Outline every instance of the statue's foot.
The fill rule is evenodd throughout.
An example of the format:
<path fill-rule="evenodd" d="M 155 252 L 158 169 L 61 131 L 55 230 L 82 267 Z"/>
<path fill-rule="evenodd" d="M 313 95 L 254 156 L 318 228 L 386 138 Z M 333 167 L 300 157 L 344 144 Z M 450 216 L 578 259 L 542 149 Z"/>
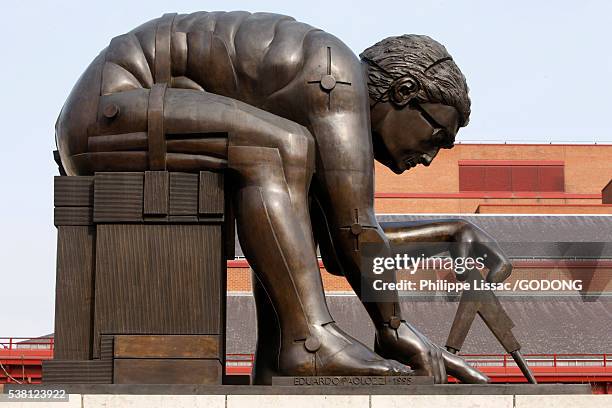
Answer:
<path fill-rule="evenodd" d="M 433 376 L 436 383 L 447 383 L 447 372 L 464 383 L 484 384 L 490 382 L 489 378 L 484 374 L 471 366 L 463 359 L 434 344 L 416 329 L 402 321 L 396 329 L 386 325 L 379 329 L 376 334 L 375 351 L 384 358 L 392 359 L 411 366 L 414 370 L 416 375 L 422 375 Z"/>
<path fill-rule="evenodd" d="M 279 358 L 279 366 L 281 375 L 306 375 L 355 376 L 390 376 L 413 375 L 413 371 L 407 366 L 396 361 L 384 359 L 344 332 L 333 323 L 322 325 L 311 325 L 312 336 L 305 340 L 282 346 Z"/>

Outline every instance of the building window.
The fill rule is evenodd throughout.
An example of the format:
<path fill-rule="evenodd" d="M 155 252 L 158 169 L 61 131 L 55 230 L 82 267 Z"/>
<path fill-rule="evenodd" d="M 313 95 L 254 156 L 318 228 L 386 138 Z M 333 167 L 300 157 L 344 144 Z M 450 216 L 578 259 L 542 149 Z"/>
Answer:
<path fill-rule="evenodd" d="M 524 192 L 564 192 L 564 163 L 560 161 L 514 161 L 480 160 L 461 160 L 459 164 L 459 185 L 460 191 L 501 191 Z"/>

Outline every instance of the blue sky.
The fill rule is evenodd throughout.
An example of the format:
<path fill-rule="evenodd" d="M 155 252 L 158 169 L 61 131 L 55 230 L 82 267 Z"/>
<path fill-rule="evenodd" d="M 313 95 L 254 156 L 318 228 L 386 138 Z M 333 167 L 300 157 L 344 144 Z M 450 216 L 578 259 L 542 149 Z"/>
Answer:
<path fill-rule="evenodd" d="M 276 12 L 289 15 L 330 32 L 342 39 L 357 53 L 384 37 L 406 33 L 426 34 L 445 44 L 466 76 L 471 90 L 473 112 L 469 127 L 460 131 L 459 140 L 611 142 L 610 99 L 612 92 L 612 2 L 600 1 L 396 1 L 316 1 L 300 2 L 278 1 L 114 1 L 93 2 L 56 0 L 52 2 L 35 1 L 4 2 L 2 6 L 3 23 L 0 27 L 0 76 L 3 80 L 0 103 L 2 149 L 0 217 L 0 336 L 34 336 L 51 332 L 53 327 L 55 248 L 56 231 L 52 224 L 52 178 L 56 170 L 51 153 L 54 148 L 53 125 L 64 101 L 79 75 L 111 38 L 165 12 L 189 12 L 201 10 L 239 10 Z"/>

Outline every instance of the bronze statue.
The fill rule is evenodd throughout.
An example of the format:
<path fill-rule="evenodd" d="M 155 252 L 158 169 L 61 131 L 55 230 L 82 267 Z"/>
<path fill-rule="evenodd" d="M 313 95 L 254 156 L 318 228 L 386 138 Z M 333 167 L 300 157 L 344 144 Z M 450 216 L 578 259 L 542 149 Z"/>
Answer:
<path fill-rule="evenodd" d="M 64 169 L 68 175 L 88 175 L 100 171 L 129 171 L 162 170 L 191 172 L 215 169 L 226 171 L 234 177 L 233 193 L 240 243 L 254 273 L 254 292 L 257 305 L 258 335 L 255 383 L 269 383 L 272 375 L 402 375 L 414 373 L 434 376 L 437 382 L 445 382 L 447 372 L 464 382 L 483 383 L 489 379 L 453 354 L 433 344 L 402 317 L 397 297 L 389 302 L 363 302 L 376 328 L 375 353 L 338 328 L 327 309 L 316 256 L 318 244 L 327 271 L 345 276 L 359 296 L 368 271 L 362 271 L 360 243 L 377 242 L 388 248 L 390 242 L 469 242 L 488 249 L 488 281 L 503 281 L 511 271 L 510 263 L 488 236 L 468 223 L 451 220 L 422 225 L 379 225 L 374 215 L 374 157 L 398 174 L 419 164 L 429 165 L 441 148 L 452 148 L 457 131 L 468 123 L 470 104 L 465 78 L 444 47 L 427 36 L 409 35 L 388 38 L 367 49 L 358 59 L 348 47 L 332 35 L 283 15 L 237 11 L 164 15 L 114 39 L 89 66 L 72 91 L 57 121 L 56 138 Z"/>

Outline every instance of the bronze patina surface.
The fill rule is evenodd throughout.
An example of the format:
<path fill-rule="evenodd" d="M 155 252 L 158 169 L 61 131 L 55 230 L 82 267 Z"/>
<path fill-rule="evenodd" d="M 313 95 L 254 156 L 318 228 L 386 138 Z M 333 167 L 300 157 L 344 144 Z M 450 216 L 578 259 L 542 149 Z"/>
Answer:
<path fill-rule="evenodd" d="M 356 56 L 341 40 L 319 29 L 282 15 L 236 11 L 164 15 L 113 39 L 81 76 L 64 106 L 57 123 L 56 138 L 63 171 L 68 175 L 88 176 L 98 172 L 133 172 L 156 171 L 183 172 L 217 171 L 226 172 L 241 245 L 255 275 L 254 293 L 257 304 L 258 342 L 254 380 L 256 384 L 270 384 L 273 376 L 395 376 L 414 374 L 432 376 L 437 383 L 446 382 L 447 372 L 466 383 L 486 383 L 488 378 L 459 357 L 430 342 L 402 316 L 396 294 L 386 301 L 363 301 L 376 329 L 376 351 L 370 350 L 335 325 L 326 303 L 315 252 L 318 244 L 327 271 L 346 277 L 358 296 L 368 272 L 362 269 L 360 244 L 378 242 L 389 251 L 389 242 L 468 242 L 488 249 L 488 281 L 499 282 L 509 276 L 512 266 L 493 241 L 470 224 L 455 220 L 419 225 L 379 225 L 375 217 L 373 160 L 377 159 L 398 174 L 420 164 L 428 166 L 441 148 L 452 148 L 457 131 L 469 122 L 470 104 L 465 78 L 444 46 L 426 36 L 404 35 L 383 40 Z M 165 203 L 151 203 L 150 211 L 165 211 Z"/>

